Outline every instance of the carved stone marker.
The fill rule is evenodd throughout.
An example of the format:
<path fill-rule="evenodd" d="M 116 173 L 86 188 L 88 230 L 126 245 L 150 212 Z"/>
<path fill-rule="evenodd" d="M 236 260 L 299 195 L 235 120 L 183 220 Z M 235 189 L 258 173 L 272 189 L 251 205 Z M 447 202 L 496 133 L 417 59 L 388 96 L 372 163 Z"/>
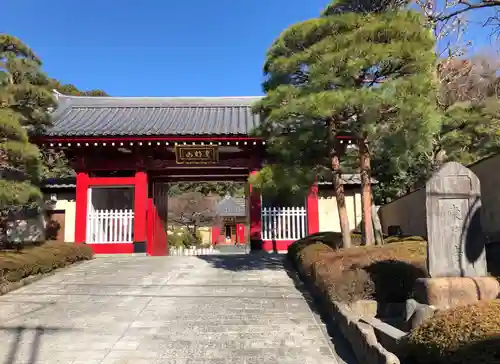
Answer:
<path fill-rule="evenodd" d="M 443 165 L 440 170 L 433 175 L 426 184 L 426 200 L 428 240 L 427 249 L 427 268 L 431 277 L 479 277 L 487 275 L 487 270 L 485 250 L 485 238 L 482 230 L 480 218 L 481 205 L 480 182 L 478 178 L 471 170 L 456 162 L 450 162 Z"/>

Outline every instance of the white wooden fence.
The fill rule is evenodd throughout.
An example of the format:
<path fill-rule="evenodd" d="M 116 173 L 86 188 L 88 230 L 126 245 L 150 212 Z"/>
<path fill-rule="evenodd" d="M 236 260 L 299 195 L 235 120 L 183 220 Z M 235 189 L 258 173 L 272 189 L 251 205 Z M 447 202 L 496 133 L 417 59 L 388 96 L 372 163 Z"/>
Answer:
<path fill-rule="evenodd" d="M 296 240 L 306 236 L 307 234 L 307 212 L 305 207 L 262 207 L 262 240 Z"/>
<path fill-rule="evenodd" d="M 87 219 L 87 243 L 91 244 L 108 243 L 129 243 L 133 242 L 133 228 L 134 212 L 130 208 L 125 210 L 92 210 L 88 212 Z"/>

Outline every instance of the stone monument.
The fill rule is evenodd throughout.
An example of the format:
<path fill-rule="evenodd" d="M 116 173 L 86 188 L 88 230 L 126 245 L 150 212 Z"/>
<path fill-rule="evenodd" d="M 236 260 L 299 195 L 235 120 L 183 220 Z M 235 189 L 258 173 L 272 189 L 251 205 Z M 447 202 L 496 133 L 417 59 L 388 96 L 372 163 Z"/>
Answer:
<path fill-rule="evenodd" d="M 443 165 L 428 181 L 426 185 L 426 192 L 427 246 L 427 268 L 430 278 L 418 279 L 414 291 L 415 297 L 420 302 L 442 308 L 456 306 L 496 298 L 500 291 L 500 286 L 494 277 L 487 277 L 487 269 L 485 245 L 486 240 L 481 225 L 481 203 L 480 182 L 478 178 L 471 170 L 456 162 L 450 162 Z"/>
<path fill-rule="evenodd" d="M 471 170 L 456 162 L 450 162 L 443 165 L 441 169 L 430 178 L 426 185 L 426 204 L 428 243 L 427 251 L 428 255 L 427 266 L 430 277 L 451 277 L 470 276 L 475 277 L 487 275 L 485 248 L 485 237 L 482 230 L 480 217 L 481 203 L 480 183 L 479 179 Z"/>

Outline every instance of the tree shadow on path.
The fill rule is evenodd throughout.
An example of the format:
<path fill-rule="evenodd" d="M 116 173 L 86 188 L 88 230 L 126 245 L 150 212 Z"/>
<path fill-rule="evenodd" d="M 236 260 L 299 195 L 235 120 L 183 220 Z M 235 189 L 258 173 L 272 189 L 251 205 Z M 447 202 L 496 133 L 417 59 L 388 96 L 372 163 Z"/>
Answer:
<path fill-rule="evenodd" d="M 45 334 L 72 332 L 77 330 L 71 329 L 50 327 L 46 327 L 39 325 L 34 327 L 22 326 L 8 327 L 4 326 L 0 326 L 0 331 L 8 332 L 15 337 L 11 343 L 6 356 L 1 363 L 6 364 L 14 364 L 18 362 L 29 364 L 37 364 L 42 341 L 42 336 Z M 30 345 L 29 358 L 23 358 L 17 361 L 16 361 L 22 346 L 23 336 L 33 332 L 33 338 Z"/>
<path fill-rule="evenodd" d="M 254 253 L 250 254 L 219 255 L 201 255 L 196 257 L 211 264 L 215 268 L 223 269 L 231 271 L 246 271 L 269 270 L 284 270 L 283 266 L 285 258 L 284 255 L 268 253 Z"/>

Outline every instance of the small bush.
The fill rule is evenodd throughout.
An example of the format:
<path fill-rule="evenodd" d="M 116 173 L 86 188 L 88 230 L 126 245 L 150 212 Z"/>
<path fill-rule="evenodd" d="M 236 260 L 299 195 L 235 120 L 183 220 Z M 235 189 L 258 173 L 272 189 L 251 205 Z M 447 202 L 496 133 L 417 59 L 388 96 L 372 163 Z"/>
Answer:
<path fill-rule="evenodd" d="M 385 244 L 397 242 L 408 241 L 420 241 L 424 242 L 426 241 L 423 237 L 417 236 L 390 236 L 386 238 L 385 237 L 384 242 Z"/>
<path fill-rule="evenodd" d="M 200 246 L 202 240 L 201 235 L 198 231 L 195 238 L 189 231 L 181 227 L 173 230 L 168 236 L 169 242 L 169 246 L 174 247 L 181 247 L 188 248 L 192 246 Z"/>
<path fill-rule="evenodd" d="M 310 235 L 293 243 L 288 249 L 288 253 L 291 258 L 295 257 L 298 253 L 306 247 L 313 244 L 320 243 L 324 244 L 331 248 L 336 250 L 342 248 L 342 237 L 341 233 L 335 232 L 322 232 Z M 353 245 L 357 246 L 361 245 L 362 239 L 361 235 L 357 233 L 351 233 L 351 240 Z"/>
<path fill-rule="evenodd" d="M 334 300 L 351 302 L 361 299 L 376 299 L 382 302 L 402 302 L 411 297 L 415 279 L 428 276 L 425 269 L 426 249 L 426 242 L 411 240 L 401 242 L 394 242 L 390 244 L 381 246 L 359 246 L 348 249 L 339 249 L 318 240 L 322 234 L 316 234 L 296 242 L 289 247 L 288 256 L 296 266 L 313 281 L 317 288 Z"/>
<path fill-rule="evenodd" d="M 33 275 L 47 273 L 55 269 L 83 260 L 88 260 L 93 258 L 93 252 L 91 248 L 85 244 L 79 244 L 55 242 L 49 242 L 39 246 L 32 246 L 19 251 L 0 251 L 0 279 L 4 282 L 16 282 L 28 276 Z"/>
<path fill-rule="evenodd" d="M 482 302 L 477 304 L 459 307 L 439 312 L 433 317 L 411 332 L 407 340 L 409 359 L 421 364 L 460 364 L 479 363 L 500 364 L 500 299 L 489 302 Z"/>
<path fill-rule="evenodd" d="M 339 232 L 322 232 L 313 234 L 306 237 L 297 241 L 292 245 L 298 244 L 291 249 L 296 249 L 301 247 L 320 242 L 334 249 L 338 249 L 342 248 L 342 234 Z M 423 242 L 427 241 L 422 237 L 416 236 L 400 236 L 402 237 L 393 236 L 387 237 L 389 236 L 384 235 L 384 244 L 399 242 L 412 241 L 418 241 Z M 363 244 L 362 237 L 361 233 L 355 232 L 351 232 L 351 242 L 352 246 L 362 246 Z"/>

